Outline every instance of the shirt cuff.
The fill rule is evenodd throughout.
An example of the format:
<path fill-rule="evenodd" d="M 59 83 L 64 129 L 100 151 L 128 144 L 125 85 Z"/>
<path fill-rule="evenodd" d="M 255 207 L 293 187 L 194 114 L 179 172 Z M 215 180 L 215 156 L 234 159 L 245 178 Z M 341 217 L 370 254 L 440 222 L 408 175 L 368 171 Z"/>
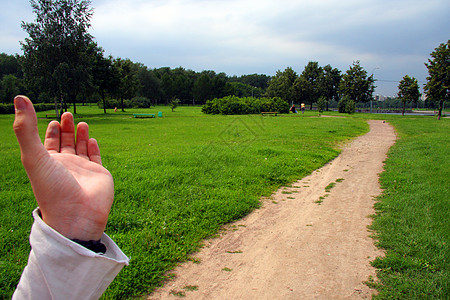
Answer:
<path fill-rule="evenodd" d="M 104 233 L 101 238 L 101 242 L 107 247 L 105 254 L 98 254 L 68 239 L 46 224 L 39 215 L 38 208 L 33 213 L 34 221 L 30 236 L 31 251 L 27 264 L 15 293 L 12 299 L 98 299 L 124 266 L 129 264 L 129 259 L 111 239 Z"/>

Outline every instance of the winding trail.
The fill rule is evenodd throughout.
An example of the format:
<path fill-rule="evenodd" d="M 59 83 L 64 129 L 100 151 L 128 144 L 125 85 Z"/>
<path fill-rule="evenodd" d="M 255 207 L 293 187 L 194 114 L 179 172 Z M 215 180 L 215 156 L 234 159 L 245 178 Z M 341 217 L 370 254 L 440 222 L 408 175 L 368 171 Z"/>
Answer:
<path fill-rule="evenodd" d="M 205 242 L 205 247 L 194 256 L 200 263 L 187 262 L 182 264 L 174 271 L 176 278 L 154 292 L 148 299 L 180 299 L 179 292 L 185 295 L 184 299 L 369 299 L 374 292 L 363 283 L 371 276 L 375 276 L 375 271 L 370 265 L 370 261 L 383 253 L 374 246 L 367 227 L 371 222 L 369 215 L 373 214 L 374 197 L 381 193 L 377 175 L 382 172 L 388 149 L 395 143 L 396 135 L 392 126 L 382 121 L 369 121 L 370 132 L 348 144 L 336 159 L 289 187 L 281 188 L 268 199 L 263 200 L 263 207 L 256 210 L 245 218 L 227 226 L 227 232 L 220 237 Z M 335 183 L 328 193 L 324 189 L 331 183 Z"/>

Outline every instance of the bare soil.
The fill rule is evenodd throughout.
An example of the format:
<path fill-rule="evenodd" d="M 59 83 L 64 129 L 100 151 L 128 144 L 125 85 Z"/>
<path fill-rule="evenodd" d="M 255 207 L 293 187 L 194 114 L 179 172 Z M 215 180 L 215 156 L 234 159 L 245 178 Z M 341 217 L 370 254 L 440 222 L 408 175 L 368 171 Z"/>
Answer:
<path fill-rule="evenodd" d="M 376 292 L 363 283 L 371 276 L 375 279 L 375 271 L 370 265 L 370 261 L 383 253 L 375 247 L 367 227 L 371 224 L 370 215 L 374 214 L 374 198 L 381 193 L 377 175 L 383 171 L 383 165 L 388 149 L 395 143 L 396 135 L 392 126 L 382 121 L 369 121 L 370 132 L 350 142 L 335 160 L 288 187 L 281 188 L 268 199 L 263 199 L 263 207 L 256 210 L 243 219 L 227 226 L 224 235 L 204 242 L 206 246 L 193 256 L 193 260 L 182 264 L 173 271 L 177 277 L 150 295 L 148 299 L 194 299 L 368 299 Z M 335 183 L 327 192 L 325 187 Z"/>

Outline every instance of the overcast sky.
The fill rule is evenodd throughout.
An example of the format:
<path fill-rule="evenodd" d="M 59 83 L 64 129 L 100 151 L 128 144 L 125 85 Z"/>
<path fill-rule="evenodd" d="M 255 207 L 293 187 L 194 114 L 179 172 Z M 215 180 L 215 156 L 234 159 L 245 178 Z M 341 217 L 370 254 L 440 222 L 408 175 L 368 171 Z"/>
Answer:
<path fill-rule="evenodd" d="M 209 70 L 224 72 L 228 75 L 259 74 L 273 75 L 289 66 L 300 74 L 308 61 L 317 61 L 322 66 L 329 64 L 345 72 L 354 61 L 359 60 L 364 68 L 378 80 L 376 94 L 393 95 L 397 93 L 398 81 L 407 74 L 418 79 L 421 87 L 426 82 L 427 70 L 424 65 L 434 48 L 450 39 L 450 0 L 234 0 L 92 0 L 94 11 L 91 32 L 106 54 L 142 63 L 150 68 L 169 67 L 175 68 L 179 66 L 196 71 Z M 34 17 L 28 0 L 0 0 L 0 51 L 9 54 L 22 53 L 20 43 L 27 35 L 20 27 L 21 21 L 34 22 Z"/>

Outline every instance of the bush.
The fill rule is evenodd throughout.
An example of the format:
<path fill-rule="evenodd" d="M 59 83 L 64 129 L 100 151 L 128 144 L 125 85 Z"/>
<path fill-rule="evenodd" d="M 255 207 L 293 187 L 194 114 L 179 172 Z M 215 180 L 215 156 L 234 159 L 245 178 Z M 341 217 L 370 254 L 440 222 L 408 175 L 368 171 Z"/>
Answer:
<path fill-rule="evenodd" d="M 338 112 L 341 113 L 345 113 L 345 109 L 346 99 L 347 99 L 345 95 L 344 97 L 341 98 L 338 103 Z"/>
<path fill-rule="evenodd" d="M 150 99 L 146 98 L 147 97 L 137 96 L 139 97 L 135 97 L 131 100 L 131 104 L 133 108 L 150 108 L 151 104 L 151 103 Z M 120 107 L 120 105 L 116 107 Z"/>
<path fill-rule="evenodd" d="M 352 114 L 355 113 L 355 109 L 356 105 L 354 101 L 352 100 L 348 100 L 345 105 L 345 110 L 348 114 Z"/>
<path fill-rule="evenodd" d="M 106 109 L 122 108 L 122 105 L 120 99 L 106 99 Z M 132 101 L 128 100 L 123 100 L 124 108 L 132 108 L 133 106 L 133 105 Z M 97 103 L 98 107 L 102 109 L 104 108 L 103 102 L 102 100 Z"/>
<path fill-rule="evenodd" d="M 324 98 L 323 96 L 319 98 L 317 104 L 317 108 L 320 114 L 321 113 L 325 110 L 326 105 L 326 101 L 325 96 Z"/>
<path fill-rule="evenodd" d="M 0 114 L 13 114 L 15 113 L 14 104 L 1 104 L 0 102 Z M 54 104 L 37 103 L 39 104 L 34 104 L 35 112 L 52 110 L 54 109 Z"/>
<path fill-rule="evenodd" d="M 356 106 L 355 102 L 352 100 L 346 95 L 339 100 L 338 105 L 338 109 L 339 113 L 347 113 L 351 114 L 355 112 Z"/>
<path fill-rule="evenodd" d="M 238 115 L 236 114 L 257 114 L 263 112 L 268 112 L 289 113 L 289 106 L 287 102 L 282 99 L 278 97 L 270 98 L 259 98 L 247 97 L 241 98 L 234 96 L 228 96 L 223 98 L 216 98 L 212 100 L 208 100 L 202 108 L 202 112 L 209 114 Z"/>
<path fill-rule="evenodd" d="M 14 114 L 14 105 L 12 104 L 0 104 L 0 114 Z"/>

